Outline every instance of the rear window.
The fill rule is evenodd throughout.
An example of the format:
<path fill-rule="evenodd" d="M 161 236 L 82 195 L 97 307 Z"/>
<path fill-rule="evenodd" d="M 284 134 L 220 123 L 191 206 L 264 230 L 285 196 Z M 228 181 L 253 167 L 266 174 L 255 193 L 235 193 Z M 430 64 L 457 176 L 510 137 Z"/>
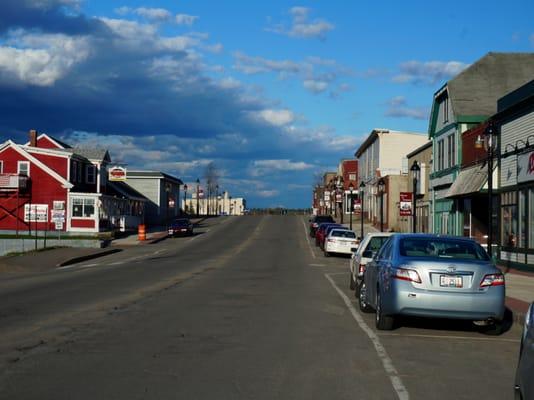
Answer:
<path fill-rule="evenodd" d="M 479 245 L 473 242 L 441 238 L 404 238 L 400 240 L 400 253 L 402 256 L 417 257 L 442 258 L 476 260 L 490 260 L 484 249 Z"/>
<path fill-rule="evenodd" d="M 331 236 L 334 237 L 351 238 L 355 238 L 356 236 L 354 232 L 349 230 L 334 230 L 331 232 Z"/>
<path fill-rule="evenodd" d="M 318 216 L 315 218 L 315 222 L 319 223 L 330 222 L 334 222 L 333 218 L 330 216 Z"/>
<path fill-rule="evenodd" d="M 371 238 L 365 250 L 370 250 L 374 253 L 378 252 L 382 246 L 389 238 L 390 237 L 371 237 Z"/>

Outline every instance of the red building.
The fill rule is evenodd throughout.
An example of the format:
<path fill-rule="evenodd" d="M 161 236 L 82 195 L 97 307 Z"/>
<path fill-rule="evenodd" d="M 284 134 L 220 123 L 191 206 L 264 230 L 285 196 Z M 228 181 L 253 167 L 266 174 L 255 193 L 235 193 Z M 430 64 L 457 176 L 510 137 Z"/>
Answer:
<path fill-rule="evenodd" d="M 33 129 L 30 133 L 30 141 L 22 146 L 9 140 L 0 145 L 0 231 L 22 233 L 34 231 L 44 231 L 57 230 L 65 232 L 86 233 L 97 233 L 101 231 L 117 229 L 124 230 L 138 225 L 142 219 L 146 198 L 122 182 L 108 182 L 107 170 L 111 162 L 108 150 L 74 148 L 46 134 L 38 135 Z"/>
<path fill-rule="evenodd" d="M 358 160 L 354 159 L 345 159 L 341 161 L 339 167 L 339 173 L 342 177 L 344 197 L 343 198 L 343 207 L 345 215 L 350 213 L 350 205 L 351 203 L 350 198 L 357 199 L 359 191 L 358 170 Z M 350 187 L 352 187 L 352 193 L 351 195 Z"/>

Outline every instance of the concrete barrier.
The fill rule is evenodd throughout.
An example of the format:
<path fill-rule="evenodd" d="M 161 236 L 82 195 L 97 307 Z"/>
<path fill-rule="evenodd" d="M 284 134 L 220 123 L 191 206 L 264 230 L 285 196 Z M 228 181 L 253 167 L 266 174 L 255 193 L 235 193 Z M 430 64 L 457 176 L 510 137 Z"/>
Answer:
<path fill-rule="evenodd" d="M 18 239 L 15 238 L 11 239 L 0 239 L 0 256 L 1 256 L 11 253 L 32 251 L 45 248 L 45 240 L 42 238 L 35 239 L 23 238 Z M 99 248 L 103 247 L 103 241 L 96 239 L 82 239 L 78 240 L 72 239 L 58 239 L 46 238 L 46 247 L 72 247 L 95 248 Z"/>

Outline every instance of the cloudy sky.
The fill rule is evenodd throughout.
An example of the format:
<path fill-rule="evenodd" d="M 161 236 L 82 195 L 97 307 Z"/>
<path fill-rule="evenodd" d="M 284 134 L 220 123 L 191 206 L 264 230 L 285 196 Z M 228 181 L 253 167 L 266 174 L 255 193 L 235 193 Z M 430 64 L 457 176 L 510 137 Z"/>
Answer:
<path fill-rule="evenodd" d="M 213 161 L 221 174 L 219 186 L 234 196 L 245 196 L 250 207 L 309 207 L 314 174 L 335 169 L 340 159 L 352 157 L 358 145 L 374 127 L 426 133 L 433 92 L 449 79 L 489 51 L 534 51 L 534 1 L 510 0 L 504 8 L 498 2 L 453 0 L 446 3 L 422 1 L 397 1 L 351 2 L 338 0 L 291 2 L 287 1 L 195 0 L 0 0 L 0 142 L 9 139 L 25 143 L 28 129 L 37 129 L 74 144 L 108 147 L 114 161 L 127 163 L 127 167 L 160 170 L 175 175 L 190 183 L 203 176 L 206 165 Z"/>

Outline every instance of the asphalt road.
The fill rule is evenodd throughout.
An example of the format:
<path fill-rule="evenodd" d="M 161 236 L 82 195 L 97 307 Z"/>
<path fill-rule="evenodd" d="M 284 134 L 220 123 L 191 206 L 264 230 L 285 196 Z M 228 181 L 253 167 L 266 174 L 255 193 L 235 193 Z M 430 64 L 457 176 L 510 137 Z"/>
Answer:
<path fill-rule="evenodd" d="M 205 221 L 195 237 L 170 239 L 157 244 L 138 247 L 99 259 L 32 276 L 0 278 L 0 399 L 376 399 L 512 399 L 520 332 L 518 326 L 497 337 L 486 336 L 468 324 L 407 319 L 403 326 L 391 332 L 376 332 L 372 314 L 359 314 L 353 294 L 348 289 L 348 258 L 325 257 L 308 240 L 306 218 L 291 216 L 246 216 Z"/>

